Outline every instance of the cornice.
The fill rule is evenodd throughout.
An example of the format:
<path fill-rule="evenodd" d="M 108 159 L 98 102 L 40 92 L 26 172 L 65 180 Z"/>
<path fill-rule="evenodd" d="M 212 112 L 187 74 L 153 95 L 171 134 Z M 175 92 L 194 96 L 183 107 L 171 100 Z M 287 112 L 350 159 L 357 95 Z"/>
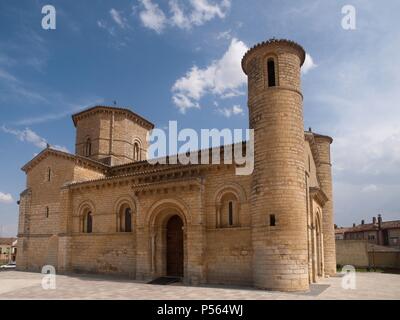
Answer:
<path fill-rule="evenodd" d="M 72 154 L 57 150 L 48 147 L 40 152 L 40 153 L 31 160 L 21 168 L 22 171 L 27 172 L 30 170 L 44 159 L 50 155 L 52 155 L 72 161 L 79 165 L 87 166 L 100 172 L 105 173 L 109 167 L 103 163 L 81 156 Z"/>
<path fill-rule="evenodd" d="M 300 65 L 303 65 L 305 58 L 306 54 L 305 51 L 302 46 L 295 42 L 291 40 L 285 39 L 279 39 L 273 38 L 266 41 L 261 42 L 255 45 L 246 52 L 242 59 L 241 63 L 243 71 L 247 74 L 246 69 L 246 64 L 249 56 L 257 50 L 261 49 L 261 48 L 273 45 L 279 46 L 280 45 L 284 45 L 292 48 L 298 51 L 299 53 L 300 61 Z"/>
<path fill-rule="evenodd" d="M 79 120 L 85 117 L 101 112 L 108 112 L 112 113 L 114 112 L 121 113 L 125 114 L 137 123 L 146 129 L 150 130 L 154 128 L 154 124 L 149 121 L 131 110 L 127 107 L 117 107 L 98 105 L 100 106 L 94 106 L 73 115 L 72 114 L 72 119 L 75 126 L 76 127 Z"/>

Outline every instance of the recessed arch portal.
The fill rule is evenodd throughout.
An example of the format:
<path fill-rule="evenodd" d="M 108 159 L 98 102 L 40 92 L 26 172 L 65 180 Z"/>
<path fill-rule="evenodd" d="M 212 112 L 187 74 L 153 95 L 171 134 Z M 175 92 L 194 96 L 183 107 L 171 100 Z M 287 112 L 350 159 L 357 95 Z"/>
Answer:
<path fill-rule="evenodd" d="M 150 255 L 152 277 L 156 277 L 165 276 L 186 277 L 187 266 L 188 262 L 187 245 L 187 226 L 190 220 L 188 206 L 181 200 L 169 198 L 160 200 L 154 204 L 150 210 L 146 223 L 149 225 L 150 233 Z"/>

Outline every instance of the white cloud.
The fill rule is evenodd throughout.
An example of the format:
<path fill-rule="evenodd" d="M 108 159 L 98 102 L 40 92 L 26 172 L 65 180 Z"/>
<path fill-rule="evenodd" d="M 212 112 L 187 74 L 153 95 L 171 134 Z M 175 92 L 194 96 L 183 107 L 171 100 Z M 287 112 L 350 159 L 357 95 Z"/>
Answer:
<path fill-rule="evenodd" d="M 182 113 L 185 113 L 187 109 L 194 108 L 200 109 L 200 106 L 198 102 L 193 102 L 189 97 L 184 94 L 180 93 L 178 93 L 174 95 L 172 99 L 174 104 L 179 108 Z"/>
<path fill-rule="evenodd" d="M 312 56 L 307 53 L 306 52 L 306 57 L 303 65 L 301 69 L 301 72 L 304 74 L 306 74 L 313 69 L 317 67 L 317 66 L 314 62 Z"/>
<path fill-rule="evenodd" d="M 200 68 L 195 65 L 182 77 L 176 81 L 172 88 L 174 104 L 179 108 L 182 113 L 185 113 L 187 109 L 194 108 L 199 108 L 199 102 L 201 98 L 207 94 L 213 94 L 221 98 L 227 98 L 244 94 L 241 90 L 242 86 L 246 84 L 246 78 L 241 68 L 241 60 L 248 48 L 243 42 L 233 38 L 229 47 L 221 59 L 213 61 L 210 65 L 203 69 Z"/>
<path fill-rule="evenodd" d="M 385 216 L 389 214 L 399 215 L 400 208 L 398 198 L 400 191 L 400 114 L 398 104 L 400 100 L 400 79 L 399 66 L 392 63 L 400 50 L 400 43 L 391 41 L 400 37 L 399 29 L 388 27 L 389 19 L 366 19 L 373 24 L 373 29 L 361 31 L 357 38 L 361 41 L 351 50 L 345 50 L 354 44 L 354 39 L 344 40 L 343 36 L 332 37 L 330 46 L 338 48 L 333 55 L 320 56 L 323 61 L 311 78 L 306 80 L 308 93 L 308 114 L 312 116 L 319 132 L 333 136 L 332 157 L 334 178 L 335 208 L 337 219 L 349 222 L 349 217 L 356 216 L 362 219 L 383 211 Z M 371 17 L 375 17 L 377 10 L 370 10 Z"/>
<path fill-rule="evenodd" d="M 172 14 L 172 16 L 170 19 L 170 24 L 171 24 L 178 27 L 182 29 L 187 29 L 191 28 L 191 23 L 190 19 L 186 16 L 182 8 L 179 4 L 178 0 L 170 0 L 169 2 L 170 10 Z"/>
<path fill-rule="evenodd" d="M 195 26 L 199 26 L 215 18 L 224 19 L 231 5 L 231 0 L 224 0 L 214 3 L 207 0 L 192 0 L 188 1 L 176 0 L 169 0 L 168 5 L 171 16 L 167 17 L 163 10 L 155 3 L 150 0 L 139 0 L 145 8 L 138 14 L 144 26 L 153 30 L 160 34 L 167 25 L 168 25 L 182 29 L 189 29 Z"/>
<path fill-rule="evenodd" d="M 229 118 L 232 116 L 237 115 L 242 115 L 244 112 L 243 108 L 239 105 L 234 105 L 233 107 L 229 108 L 218 108 L 217 111 L 224 116 L 224 117 Z"/>
<path fill-rule="evenodd" d="M 28 89 L 25 84 L 12 74 L 5 70 L 0 68 L 0 81 L 3 86 L 7 88 L 6 92 L 12 93 L 12 98 L 18 99 L 25 98 L 29 99 L 30 101 L 34 101 L 43 102 L 47 103 L 49 101 L 44 97 L 38 93 L 34 90 Z M 0 99 L 6 100 L 7 94 L 1 94 Z"/>
<path fill-rule="evenodd" d="M 17 78 L 5 70 L 1 69 L 0 70 L 0 78 L 4 80 L 14 82 L 18 82 Z"/>
<path fill-rule="evenodd" d="M 219 40 L 223 39 L 228 40 L 232 39 L 231 30 L 226 30 L 228 31 L 220 32 L 216 35 L 216 39 Z"/>
<path fill-rule="evenodd" d="M 129 28 L 129 25 L 127 19 L 123 16 L 123 12 L 119 11 L 115 10 L 117 9 L 112 8 L 109 12 L 110 15 L 115 24 L 119 26 L 121 29 L 125 29 Z M 106 21 L 102 20 L 98 20 L 97 22 L 97 26 L 102 29 L 106 30 L 112 37 L 116 37 L 116 28 L 114 24 L 113 25 L 109 25 Z M 121 42 L 117 44 L 121 45 Z"/>
<path fill-rule="evenodd" d="M 105 22 L 101 20 L 98 20 L 97 23 L 98 27 L 107 31 L 110 35 L 114 37 L 116 35 L 115 31 L 115 27 L 114 26 L 110 26 Z"/>
<path fill-rule="evenodd" d="M 374 184 L 370 184 L 365 186 L 364 186 L 361 191 L 362 192 L 367 193 L 374 192 L 378 190 L 378 187 Z"/>
<path fill-rule="evenodd" d="M 15 65 L 17 63 L 15 59 L 10 57 L 10 56 L 4 53 L 0 53 L 0 65 L 8 66 L 9 67 Z"/>
<path fill-rule="evenodd" d="M 144 8 L 139 14 L 141 20 L 144 26 L 153 30 L 157 32 L 157 33 L 161 33 L 165 27 L 166 23 L 167 23 L 167 19 L 163 11 L 159 8 L 158 4 L 154 4 L 151 0 L 139 0 L 142 4 Z"/>
<path fill-rule="evenodd" d="M 105 29 L 106 28 L 106 24 L 101 20 L 98 20 L 97 22 L 97 26 L 100 28 L 104 28 Z"/>
<path fill-rule="evenodd" d="M 190 0 L 191 5 L 193 6 L 193 10 L 191 14 L 190 19 L 194 25 L 201 25 L 205 22 L 209 21 L 215 17 L 224 18 L 228 9 L 229 9 L 231 4 L 230 0 L 224 0 L 217 4 L 212 4 L 206 0 Z"/>
<path fill-rule="evenodd" d="M 125 29 L 129 26 L 127 21 L 125 17 L 123 17 L 122 13 L 113 8 L 110 10 L 110 14 L 115 23 L 120 27 L 120 28 Z"/>
<path fill-rule="evenodd" d="M 31 129 L 27 128 L 23 130 L 17 130 L 9 129 L 4 126 L 1 127 L 3 132 L 15 135 L 20 141 L 24 142 L 28 142 L 38 147 L 43 149 L 46 148 L 47 144 L 46 140 L 38 135 L 33 131 Z"/>
<path fill-rule="evenodd" d="M 0 203 L 7 204 L 13 203 L 14 201 L 14 200 L 11 194 L 6 194 L 2 192 L 0 192 Z"/>
<path fill-rule="evenodd" d="M 64 112 L 43 113 L 39 116 L 33 116 L 21 119 L 12 123 L 19 126 L 26 126 L 43 123 L 47 122 L 61 119 L 83 110 L 84 109 L 88 108 L 88 106 L 95 106 L 104 103 L 104 99 L 100 98 L 94 98 L 92 99 L 83 99 L 78 103 L 66 103 L 62 108 Z"/>
<path fill-rule="evenodd" d="M 354 128 L 343 129 L 339 124 L 338 129 L 339 131 L 335 138 L 333 146 L 333 156 L 335 163 L 334 169 L 339 179 L 344 181 L 360 183 L 368 183 L 391 184 L 396 182 L 400 176 L 400 130 L 393 125 L 388 123 L 384 124 L 380 123 L 377 116 L 376 124 L 370 124 L 369 130 L 361 130 L 356 120 L 357 115 L 354 115 Z M 372 103 L 375 101 L 371 98 Z"/>
<path fill-rule="evenodd" d="M 46 114 L 45 114 L 35 117 L 24 118 L 14 122 L 14 124 L 19 125 L 24 125 L 22 126 L 37 124 L 43 123 L 51 121 L 60 119 L 70 115 L 72 114 L 69 110 L 68 112 Z"/>
<path fill-rule="evenodd" d="M 26 142 L 30 143 L 39 148 L 44 149 L 47 147 L 47 141 L 32 130 L 29 128 L 27 128 L 23 130 L 16 130 L 7 128 L 3 125 L 1 128 L 3 132 L 8 133 L 14 135 L 22 142 Z M 54 146 L 50 146 L 54 149 L 66 152 L 69 152 L 67 148 L 63 146 L 55 145 Z"/>

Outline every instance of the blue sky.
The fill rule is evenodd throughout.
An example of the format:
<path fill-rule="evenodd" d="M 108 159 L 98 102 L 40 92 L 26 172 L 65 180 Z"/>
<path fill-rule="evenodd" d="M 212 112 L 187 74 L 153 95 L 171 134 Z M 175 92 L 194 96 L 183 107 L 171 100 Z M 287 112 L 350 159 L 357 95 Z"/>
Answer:
<path fill-rule="evenodd" d="M 115 99 L 120 106 L 128 106 L 163 129 L 170 120 L 177 120 L 180 128 L 244 128 L 248 126 L 245 77 L 240 69 L 240 59 L 247 47 L 272 37 L 293 39 L 303 45 L 309 55 L 303 77 L 305 128 L 312 127 L 314 131 L 333 136 L 334 189 L 336 221 L 339 225 L 349 225 L 382 212 L 384 219 L 400 218 L 400 112 L 400 69 L 398 60 L 400 34 L 399 1 L 294 1 L 176 0 L 166 1 L 156 0 L 78 1 L 1 0 L 0 8 L 0 235 L 15 235 L 18 216 L 17 200 L 25 184 L 25 177 L 20 168 L 48 143 L 65 150 L 74 151 L 74 128 L 69 115 L 94 104 L 111 104 Z M 57 30 L 43 30 L 41 8 L 48 3 L 57 9 Z M 356 9 L 356 30 L 345 30 L 341 27 L 342 7 L 350 2 Z"/>

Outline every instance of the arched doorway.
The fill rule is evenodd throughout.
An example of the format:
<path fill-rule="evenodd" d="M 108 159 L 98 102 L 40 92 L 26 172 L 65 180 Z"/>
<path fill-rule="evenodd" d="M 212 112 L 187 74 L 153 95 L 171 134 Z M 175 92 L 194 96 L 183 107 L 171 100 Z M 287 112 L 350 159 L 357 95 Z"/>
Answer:
<path fill-rule="evenodd" d="M 166 234 L 167 240 L 166 260 L 167 264 L 167 276 L 183 277 L 184 273 L 184 242 L 183 227 L 184 225 L 182 219 L 178 215 L 174 215 L 168 220 L 167 225 L 167 230 Z"/>

